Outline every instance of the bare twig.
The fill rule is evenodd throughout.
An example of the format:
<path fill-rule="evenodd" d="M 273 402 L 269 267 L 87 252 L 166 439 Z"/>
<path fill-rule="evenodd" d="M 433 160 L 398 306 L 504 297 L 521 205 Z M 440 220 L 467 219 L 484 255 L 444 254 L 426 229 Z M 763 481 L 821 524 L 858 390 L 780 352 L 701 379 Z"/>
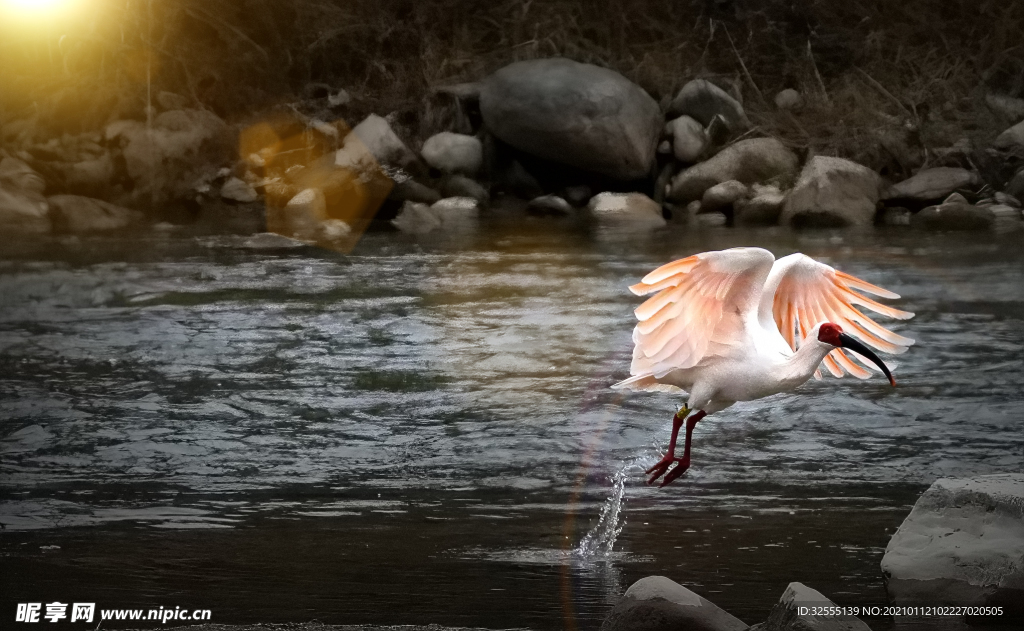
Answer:
<path fill-rule="evenodd" d="M 825 86 L 814 59 L 810 39 L 807 42 L 807 51 L 808 57 L 813 67 L 815 76 L 819 85 L 821 92 L 826 104 L 831 108 L 832 104 L 828 96 Z"/>
<path fill-rule="evenodd" d="M 854 68 L 869 84 L 895 103 L 909 116 L 913 116 L 906 106 L 890 92 L 876 80 L 863 70 L 860 68 L 855 66 Z"/>
<path fill-rule="evenodd" d="M 748 70 L 733 41 L 728 29 L 723 26 L 723 29 L 728 39 L 732 49 L 747 79 L 763 104 L 767 105 L 767 101 Z"/>

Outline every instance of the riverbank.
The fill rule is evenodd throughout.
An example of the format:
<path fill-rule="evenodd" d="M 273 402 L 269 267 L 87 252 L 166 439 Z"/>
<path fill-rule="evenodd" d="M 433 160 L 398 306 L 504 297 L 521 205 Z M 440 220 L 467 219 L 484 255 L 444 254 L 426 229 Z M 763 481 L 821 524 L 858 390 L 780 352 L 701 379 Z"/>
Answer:
<path fill-rule="evenodd" d="M 1007 43 L 1018 8 L 921 1 L 892 6 L 879 1 L 839 7 L 685 3 L 636 6 L 609 31 L 605 13 L 588 11 L 569 1 L 517 7 L 502 2 L 483 12 L 451 10 L 454 21 L 433 19 L 458 3 L 417 3 L 398 19 L 399 6 L 355 3 L 343 9 L 310 0 L 286 9 L 259 3 L 245 16 L 225 3 L 187 3 L 114 17 L 98 13 L 85 20 L 95 37 L 77 37 L 74 24 L 56 24 L 53 31 L 66 30 L 59 64 L 28 29 L 0 47 L 6 68 L 0 150 L 7 161 L 3 224 L 33 231 L 110 230 L 136 223 L 212 221 L 237 231 L 288 228 L 287 217 L 273 217 L 300 193 L 314 189 L 298 202 L 304 215 L 337 220 L 310 237 L 358 235 L 371 215 L 386 227 L 406 201 L 430 204 L 447 197 L 474 197 L 483 213 L 502 194 L 520 198 L 541 214 L 573 214 L 598 192 L 637 191 L 662 204 L 664 217 L 734 224 L 742 213 L 760 223 L 787 222 L 800 212 L 784 213 L 785 195 L 806 173 L 815 185 L 823 178 L 857 179 L 853 205 L 863 208 L 856 218 L 845 207 L 823 223 L 904 225 L 923 208 L 949 201 L 949 209 L 924 215 L 922 223 L 945 229 L 999 225 L 1024 192 L 1022 132 L 1009 130 L 1024 117 L 1019 52 Z M 571 99 L 580 114 L 596 104 L 579 90 L 615 75 L 633 108 L 609 119 L 609 129 L 643 126 L 620 141 L 585 143 L 574 151 L 550 151 L 566 143 L 550 136 L 523 139 L 522 123 L 531 116 L 556 125 L 538 105 L 553 92 L 502 111 L 486 103 L 506 103 L 494 74 L 516 61 L 540 64 L 558 56 L 581 62 L 570 73 Z M 749 161 L 742 148 L 759 138 L 772 138 L 795 157 L 764 174 L 729 171 L 710 180 L 746 184 L 705 201 L 680 175 L 728 150 Z M 352 127 L 383 171 L 371 173 L 337 162 L 370 186 L 354 192 L 338 173 L 308 168 L 314 161 L 342 148 Z M 476 168 L 427 158 L 440 133 L 450 142 L 479 144 Z M 593 156 L 627 160 L 630 146 L 644 154 L 637 164 L 619 171 L 594 162 Z M 277 142 L 306 155 L 268 166 L 265 154 Z M 924 172 L 925 185 L 898 195 L 889 188 Z M 697 85 L 707 85 L 711 108 L 684 97 Z M 438 225 L 446 211 L 411 213 Z M 572 106 L 556 111 L 572 129 Z M 829 204 L 803 196 L 806 207 Z M 653 140 L 654 117 L 664 126 Z M 851 162 L 814 162 L 815 156 Z M 118 47 L 107 38 L 121 32 Z"/>

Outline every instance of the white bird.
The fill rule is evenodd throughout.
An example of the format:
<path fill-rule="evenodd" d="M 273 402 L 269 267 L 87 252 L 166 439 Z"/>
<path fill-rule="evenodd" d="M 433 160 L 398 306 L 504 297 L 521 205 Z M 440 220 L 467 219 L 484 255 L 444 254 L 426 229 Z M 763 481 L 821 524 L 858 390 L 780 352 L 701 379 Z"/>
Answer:
<path fill-rule="evenodd" d="M 819 378 L 822 363 L 835 378 L 848 374 L 864 380 L 870 376 L 871 361 L 896 386 L 889 369 L 868 346 L 892 354 L 904 353 L 915 341 L 887 330 L 859 311 L 856 306 L 902 321 L 914 314 L 883 305 L 853 290 L 893 300 L 900 296 L 797 253 L 776 260 L 768 250 L 747 247 L 700 253 L 659 267 L 629 289 L 638 296 L 658 292 L 634 311 L 639 322 L 633 332 L 634 349 L 629 378 L 611 387 L 645 391 L 681 392 L 689 394 L 687 403 L 675 414 L 669 448 L 663 459 L 648 470 L 650 485 L 664 474 L 663 487 L 689 468 L 691 435 L 696 422 L 739 401 L 748 401 L 795 389 L 813 376 Z M 683 457 L 675 457 L 676 438 L 685 419 L 686 427 Z M 679 464 L 665 475 L 674 461 Z"/>

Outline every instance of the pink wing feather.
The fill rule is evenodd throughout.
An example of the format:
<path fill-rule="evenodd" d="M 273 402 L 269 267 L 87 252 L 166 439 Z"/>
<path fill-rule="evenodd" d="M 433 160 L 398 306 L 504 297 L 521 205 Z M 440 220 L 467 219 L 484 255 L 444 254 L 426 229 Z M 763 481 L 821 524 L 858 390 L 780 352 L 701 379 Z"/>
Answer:
<path fill-rule="evenodd" d="M 638 321 L 633 334 L 635 345 L 631 370 L 632 375 L 652 375 L 657 379 L 674 370 L 693 367 L 712 350 L 744 343 L 744 317 L 755 317 L 763 286 L 775 259 L 768 251 L 756 248 L 736 248 L 729 250 L 702 253 L 669 263 L 647 274 L 639 284 L 629 287 L 636 295 L 658 292 L 634 311 Z"/>
<path fill-rule="evenodd" d="M 905 352 L 914 340 L 889 331 L 855 308 L 860 306 L 875 313 L 901 320 L 910 319 L 915 314 L 886 306 L 853 290 L 893 299 L 900 296 L 800 254 L 778 260 L 779 278 L 769 278 L 767 289 L 777 282 L 771 305 L 771 312 L 780 333 L 794 351 L 810 329 L 820 322 L 828 321 L 840 325 L 845 332 L 869 346 L 886 353 L 899 354 Z M 862 379 L 869 377 L 871 372 L 859 364 L 875 369 L 873 365 L 854 353 L 836 349 L 827 355 L 823 363 L 832 375 L 839 377 L 849 374 Z"/>

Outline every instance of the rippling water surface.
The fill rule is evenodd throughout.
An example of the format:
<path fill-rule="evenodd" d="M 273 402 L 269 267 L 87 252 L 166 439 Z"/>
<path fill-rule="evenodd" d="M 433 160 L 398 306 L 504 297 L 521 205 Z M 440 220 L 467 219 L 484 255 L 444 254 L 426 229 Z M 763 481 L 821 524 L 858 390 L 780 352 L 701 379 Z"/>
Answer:
<path fill-rule="evenodd" d="M 542 219 L 485 225 L 475 233 L 417 241 L 391 233 L 369 233 L 351 255 L 310 248 L 255 249 L 242 237 L 170 233 L 6 245 L 0 265 L 0 560 L 0 603 L 6 612 L 15 602 L 88 599 L 110 607 L 184 606 L 210 608 L 216 623 L 310 621 L 356 624 L 441 624 L 496 628 L 595 629 L 625 586 L 647 574 L 667 574 L 751 623 L 761 620 L 790 581 L 802 581 L 843 604 L 885 604 L 879 564 L 886 543 L 921 491 L 936 478 L 1020 470 L 1023 465 L 1024 253 L 1013 238 L 951 235 L 669 229 L 647 235 L 615 235 Z M 810 382 L 793 394 L 737 405 L 697 425 L 692 471 L 664 490 L 644 487 L 642 471 L 661 457 L 676 402 L 670 395 L 613 393 L 607 386 L 627 375 L 636 298 L 625 289 L 652 268 L 677 256 L 738 245 L 761 245 L 781 256 L 798 250 L 904 295 L 897 305 L 918 315 L 893 329 L 919 341 L 899 362 L 896 390 L 879 379 Z M 610 554 L 573 552 L 598 520 L 609 497 L 621 513 L 611 526 L 622 529 Z"/>

